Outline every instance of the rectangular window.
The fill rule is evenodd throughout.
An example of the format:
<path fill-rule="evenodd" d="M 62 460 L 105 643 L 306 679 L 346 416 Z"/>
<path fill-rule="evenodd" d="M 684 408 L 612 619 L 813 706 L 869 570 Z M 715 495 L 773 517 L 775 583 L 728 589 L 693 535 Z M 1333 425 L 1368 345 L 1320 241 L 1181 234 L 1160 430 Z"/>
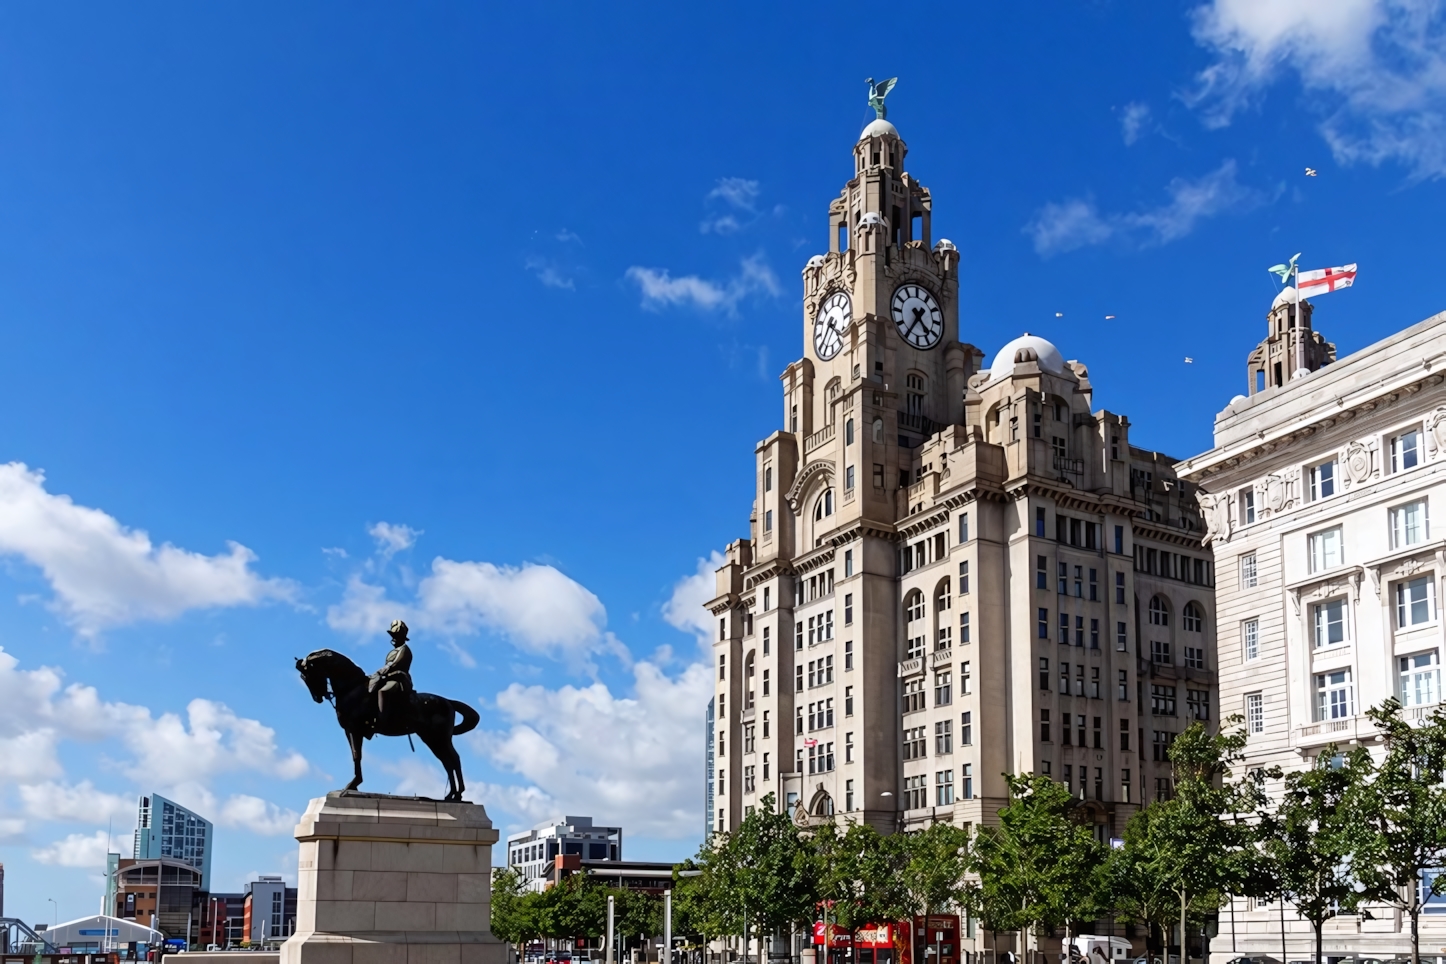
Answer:
<path fill-rule="evenodd" d="M 1173 741 L 1175 734 L 1164 731 L 1153 731 L 1152 758 L 1154 762 L 1169 762 L 1168 750 Z"/>
<path fill-rule="evenodd" d="M 854 668 L 853 663 L 853 640 L 845 641 L 844 648 L 844 671 L 850 671 Z"/>
<path fill-rule="evenodd" d="M 1119 746 L 1120 751 L 1127 752 L 1130 750 L 1130 723 L 1128 718 L 1120 719 Z"/>
<path fill-rule="evenodd" d="M 961 645 L 970 643 L 972 640 L 971 634 L 970 613 L 964 611 L 960 616 L 960 639 Z"/>
<path fill-rule="evenodd" d="M 801 664 L 796 666 L 796 692 L 803 692 L 804 688 L 804 668 Z"/>
<path fill-rule="evenodd" d="M 764 669 L 762 676 L 762 693 L 765 697 L 770 695 L 770 669 Z M 764 652 L 767 653 L 767 638 L 765 629 L 765 645 Z"/>
<path fill-rule="evenodd" d="M 1310 501 L 1314 501 L 1332 496 L 1335 492 L 1336 461 L 1332 460 L 1308 468 L 1308 477 L 1309 497 Z"/>
<path fill-rule="evenodd" d="M 1257 659 L 1259 655 L 1259 627 L 1258 620 L 1251 619 L 1242 623 L 1242 637 L 1244 660 L 1251 661 Z"/>
<path fill-rule="evenodd" d="M 961 681 L 960 692 L 964 695 L 972 694 L 972 684 L 971 661 L 965 661 L 960 664 L 960 675 Z"/>
<path fill-rule="evenodd" d="M 848 465 L 845 469 L 845 491 L 851 491 L 854 487 L 854 466 Z"/>
<path fill-rule="evenodd" d="M 1037 630 L 1039 639 L 1049 639 L 1049 612 L 1047 608 L 1038 608 L 1038 625 Z"/>
<path fill-rule="evenodd" d="M 1429 531 L 1427 511 L 1427 503 L 1423 500 L 1390 509 L 1391 543 L 1393 550 L 1421 543 L 1429 539 Z"/>
<path fill-rule="evenodd" d="M 961 772 L 961 783 L 960 798 L 967 800 L 973 798 L 973 788 L 972 765 L 967 763 L 962 765 Z"/>
<path fill-rule="evenodd" d="M 1093 747 L 1096 749 L 1103 749 L 1103 740 L 1102 717 L 1096 716 L 1093 719 Z"/>
<path fill-rule="evenodd" d="M 1256 521 L 1255 496 L 1254 489 L 1248 487 L 1238 492 L 1238 501 L 1240 513 L 1240 524 L 1249 525 Z"/>
<path fill-rule="evenodd" d="M 1058 692 L 1062 695 L 1069 695 L 1070 663 L 1061 662 L 1059 665 L 1059 679 Z"/>
<path fill-rule="evenodd" d="M 1118 686 L 1117 699 L 1121 701 L 1128 701 L 1129 697 L 1128 674 L 1128 670 L 1118 670 Z"/>
<path fill-rule="evenodd" d="M 854 808 L 854 780 L 850 779 L 846 780 L 845 799 L 845 811 L 852 811 Z M 846 750 L 851 753 L 851 746 Z M 851 759 L 851 754 L 845 760 Z"/>
<path fill-rule="evenodd" d="M 967 513 L 962 513 L 959 518 L 959 536 L 958 540 L 960 544 L 969 542 L 969 517 Z"/>
<path fill-rule="evenodd" d="M 1084 616 L 1075 616 L 1075 645 L 1078 647 L 1083 647 L 1085 643 L 1084 620 Z"/>
<path fill-rule="evenodd" d="M 970 593 L 969 572 L 969 561 L 961 561 L 959 567 L 959 591 L 961 595 Z"/>
<path fill-rule="evenodd" d="M 1342 547 L 1342 529 L 1339 526 L 1309 535 L 1309 549 L 1312 572 L 1320 572 L 1340 566 L 1343 560 Z"/>
<path fill-rule="evenodd" d="M 953 772 L 951 768 L 950 770 L 936 772 L 936 805 L 941 806 L 953 805 L 954 800 L 954 793 Z"/>
<path fill-rule="evenodd" d="M 1255 553 L 1249 553 L 1241 556 L 1239 562 L 1239 581 L 1241 589 L 1257 587 L 1258 582 L 1256 557 Z"/>
<path fill-rule="evenodd" d="M 1204 690 L 1187 689 L 1187 707 L 1191 720 L 1209 721 L 1209 692 Z"/>
<path fill-rule="evenodd" d="M 847 593 L 844 599 L 844 625 L 850 625 L 853 623 L 853 604 L 852 593 Z M 845 564 L 851 567 L 851 559 Z"/>
<path fill-rule="evenodd" d="M 1253 734 L 1263 733 L 1264 729 L 1263 700 L 1263 693 L 1257 692 L 1246 694 L 1245 700 L 1245 714 L 1248 733 Z"/>
<path fill-rule="evenodd" d="M 961 713 L 959 740 L 961 746 L 967 746 L 972 745 L 972 711 L 965 711 Z"/>
<path fill-rule="evenodd" d="M 764 491 L 767 492 L 772 490 L 772 479 L 773 475 L 771 465 L 765 465 L 764 476 Z"/>
<path fill-rule="evenodd" d="M 924 680 L 921 678 L 907 681 L 904 688 L 904 713 L 920 711 L 926 708 L 926 696 L 924 688 Z"/>
<path fill-rule="evenodd" d="M 845 577 L 853 576 L 854 570 L 853 549 L 845 550 L 844 561 Z"/>
<path fill-rule="evenodd" d="M 1059 633 L 1058 642 L 1062 645 L 1069 645 L 1069 614 L 1062 612 L 1059 615 Z"/>
<path fill-rule="evenodd" d="M 1345 597 L 1311 605 L 1314 647 L 1319 648 L 1342 644 L 1346 641 L 1347 603 Z"/>
<path fill-rule="evenodd" d="M 1046 556 L 1037 556 L 1036 575 L 1036 588 L 1041 589 L 1048 589 L 1048 565 Z"/>
<path fill-rule="evenodd" d="M 873 466 L 873 487 L 879 489 L 884 489 L 884 465 L 876 463 Z"/>
<path fill-rule="evenodd" d="M 945 671 L 935 673 L 934 689 L 936 706 L 946 705 L 952 702 L 952 673 Z"/>
<path fill-rule="evenodd" d="M 906 777 L 904 783 L 904 805 L 906 810 L 921 809 L 927 805 L 927 796 L 926 775 L 921 775 Z"/>
<path fill-rule="evenodd" d="M 1040 709 L 1040 741 L 1046 743 L 1051 742 L 1051 735 L 1050 712 L 1048 709 Z"/>
<path fill-rule="evenodd" d="M 1049 674 L 1049 658 L 1039 657 L 1039 673 L 1038 677 L 1039 683 L 1039 689 L 1047 691 L 1050 689 Z"/>
<path fill-rule="evenodd" d="M 1151 640 L 1151 662 L 1158 664 L 1169 665 L 1173 663 L 1170 643 L 1165 641 Z"/>
<path fill-rule="evenodd" d="M 1121 770 L 1121 802 L 1127 803 L 1131 803 L 1131 771 L 1127 768 Z"/>
<path fill-rule="evenodd" d="M 1062 562 L 1058 564 L 1058 594 L 1063 595 L 1068 595 L 1068 565 Z"/>
<path fill-rule="evenodd" d="M 953 740 L 952 733 L 952 720 L 943 720 L 935 722 L 935 730 L 936 756 L 952 753 Z"/>
<path fill-rule="evenodd" d="M 1421 432 L 1416 428 L 1393 437 L 1390 442 L 1391 473 L 1396 473 L 1415 467 L 1419 462 L 1419 456 L 1421 437 Z"/>
<path fill-rule="evenodd" d="M 1090 618 L 1090 648 L 1096 650 L 1100 650 L 1099 629 L 1099 620 L 1096 618 Z"/>
<path fill-rule="evenodd" d="M 1089 597 L 1090 601 L 1098 601 L 1098 569 L 1091 568 L 1089 571 Z"/>
<path fill-rule="evenodd" d="M 1115 600 L 1116 604 L 1121 605 L 1125 604 L 1125 594 L 1126 590 L 1125 583 L 1125 575 L 1123 571 L 1115 572 Z"/>
<path fill-rule="evenodd" d="M 853 686 L 845 686 L 844 707 L 845 716 L 853 716 L 854 708 Z"/>
<path fill-rule="evenodd" d="M 1316 675 L 1316 721 L 1344 719 L 1354 716 L 1353 699 L 1353 690 L 1349 668 Z"/>
<path fill-rule="evenodd" d="M 773 510 L 769 509 L 765 511 L 764 528 L 765 533 L 771 532 L 773 528 Z"/>
<path fill-rule="evenodd" d="M 1091 667 L 1090 697 L 1093 699 L 1101 699 L 1101 672 L 1100 667 Z"/>
<path fill-rule="evenodd" d="M 1398 628 L 1405 628 L 1430 622 L 1434 617 L 1432 601 L 1433 576 L 1421 576 L 1410 580 L 1397 583 L 1395 588 L 1397 621 Z"/>
<path fill-rule="evenodd" d="M 1124 550 L 1124 528 L 1121 524 L 1114 526 L 1114 553 L 1123 555 Z"/>
<path fill-rule="evenodd" d="M 1424 706 L 1433 705 L 1440 701 L 1440 677 L 1438 652 L 1434 649 L 1430 652 L 1399 658 L 1400 688 L 1400 699 L 1405 706 Z"/>
<path fill-rule="evenodd" d="M 1185 664 L 1187 668 L 1201 670 L 1205 670 L 1205 651 L 1203 647 L 1185 646 Z"/>
<path fill-rule="evenodd" d="M 718 678 L 720 681 L 726 679 L 726 655 L 720 654 L 718 658 Z"/>
<path fill-rule="evenodd" d="M 804 626 L 801 620 L 795 624 L 795 649 L 800 652 L 804 647 L 803 639 Z"/>
<path fill-rule="evenodd" d="M 1176 716 L 1176 688 L 1157 684 L 1151 684 L 1151 710 L 1153 715 L 1162 716 Z"/>
<path fill-rule="evenodd" d="M 1045 537 L 1046 533 L 1046 510 L 1042 507 L 1037 507 L 1035 517 L 1035 535 L 1038 537 Z"/>
<path fill-rule="evenodd" d="M 852 731 L 845 734 L 845 763 L 853 762 L 854 758 L 854 735 Z"/>
<path fill-rule="evenodd" d="M 1116 623 L 1116 650 L 1120 652 L 1126 652 L 1128 648 L 1127 624 L 1122 621 Z"/>

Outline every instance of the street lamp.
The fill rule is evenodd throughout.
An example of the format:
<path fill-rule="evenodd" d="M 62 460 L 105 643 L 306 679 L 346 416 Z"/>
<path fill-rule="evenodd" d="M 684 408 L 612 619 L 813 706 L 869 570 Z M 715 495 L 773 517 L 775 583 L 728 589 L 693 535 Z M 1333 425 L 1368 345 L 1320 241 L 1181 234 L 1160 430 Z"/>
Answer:
<path fill-rule="evenodd" d="M 49 897 L 48 901 L 53 904 L 53 925 L 58 923 L 58 905 L 55 899 Z"/>

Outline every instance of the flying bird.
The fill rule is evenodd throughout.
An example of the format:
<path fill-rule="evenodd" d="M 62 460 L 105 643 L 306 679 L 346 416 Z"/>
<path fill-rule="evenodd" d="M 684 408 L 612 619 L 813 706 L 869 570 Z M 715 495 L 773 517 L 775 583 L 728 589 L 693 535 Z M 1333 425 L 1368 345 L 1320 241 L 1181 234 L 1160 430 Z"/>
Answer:
<path fill-rule="evenodd" d="M 1193 358 L 1187 355 L 1184 359 L 1184 363 L 1189 364 L 1193 364 Z"/>
<path fill-rule="evenodd" d="M 1317 176 L 1317 170 L 1306 166 L 1305 171 L 1305 175 L 1311 177 Z"/>

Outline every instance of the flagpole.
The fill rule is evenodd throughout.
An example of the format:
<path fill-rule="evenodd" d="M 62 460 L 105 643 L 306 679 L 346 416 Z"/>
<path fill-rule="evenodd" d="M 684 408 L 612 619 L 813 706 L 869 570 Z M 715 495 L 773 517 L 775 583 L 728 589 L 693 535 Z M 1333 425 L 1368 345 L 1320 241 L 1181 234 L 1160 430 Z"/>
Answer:
<path fill-rule="evenodd" d="M 1296 293 L 1296 322 L 1297 342 L 1296 353 L 1297 357 L 1295 369 L 1290 373 L 1290 378 L 1293 379 L 1294 372 L 1305 368 L 1303 343 L 1304 335 L 1303 299 L 1299 279 L 1299 267 L 1297 262 L 1292 265 L 1294 272 L 1294 285 Z"/>

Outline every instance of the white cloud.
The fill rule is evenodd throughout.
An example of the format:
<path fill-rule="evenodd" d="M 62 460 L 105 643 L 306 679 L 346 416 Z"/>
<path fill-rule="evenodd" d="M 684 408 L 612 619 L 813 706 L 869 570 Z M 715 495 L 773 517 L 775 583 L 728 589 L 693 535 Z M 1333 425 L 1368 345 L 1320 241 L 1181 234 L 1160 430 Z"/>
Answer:
<path fill-rule="evenodd" d="M 0 464 L 0 555 L 18 556 L 41 570 L 56 595 L 52 606 L 83 635 L 93 636 L 106 627 L 146 619 L 170 619 L 192 609 L 247 605 L 295 597 L 295 588 L 289 581 L 261 578 L 250 568 L 257 556 L 241 544 L 230 543 L 228 553 L 208 556 L 164 544 L 156 547 L 144 531 L 127 528 L 105 512 L 75 504 L 69 497 L 46 492 L 44 474 L 21 463 Z"/>
<path fill-rule="evenodd" d="M 300 819 L 296 811 L 278 806 L 266 800 L 253 796 L 238 794 L 230 797 L 220 809 L 216 821 L 219 825 L 245 829 L 260 835 L 273 836 L 292 833 Z"/>
<path fill-rule="evenodd" d="M 52 782 L 18 786 L 19 794 L 27 815 L 38 820 L 50 820 L 103 825 L 118 818 L 123 821 L 132 819 L 135 815 L 136 798 L 99 791 L 88 779 L 74 785 Z M 130 827 L 125 822 L 116 826 Z"/>
<path fill-rule="evenodd" d="M 556 689 L 514 683 L 496 697 L 496 705 L 512 724 L 506 733 L 484 733 L 475 740 L 494 765 L 519 774 L 530 784 L 522 788 L 484 787 L 480 796 L 510 812 L 536 819 L 550 812 L 587 812 L 603 823 L 625 822 L 632 834 L 669 838 L 698 836 L 703 796 L 699 771 L 703 740 L 703 715 L 712 690 L 710 673 L 704 663 L 695 663 L 674 679 L 650 662 L 635 664 L 633 696 L 616 697 L 604 683 Z"/>
<path fill-rule="evenodd" d="M 759 181 L 733 177 L 720 178 L 716 185 L 706 196 L 706 200 L 721 199 L 733 208 L 753 213 L 760 193 Z"/>
<path fill-rule="evenodd" d="M 777 297 L 782 291 L 776 276 L 760 254 L 742 260 L 738 275 L 721 283 L 690 275 L 674 278 L 668 270 L 634 266 L 627 269 L 625 276 L 639 285 L 643 297 L 642 306 L 653 311 L 666 306 L 687 305 L 706 311 L 721 309 L 731 314 L 741 300 L 750 296 L 762 294 Z"/>
<path fill-rule="evenodd" d="M 64 775 L 57 755 L 62 740 L 90 743 L 117 741 L 129 757 L 115 761 L 118 771 L 156 787 L 199 787 L 224 772 L 249 771 L 280 779 L 295 779 L 309 771 L 309 763 L 297 752 L 278 749 L 274 730 L 256 720 L 240 717 L 223 703 L 195 698 L 187 706 L 185 718 L 171 712 L 155 716 L 144 706 L 102 700 L 96 688 L 79 684 L 64 685 L 60 673 L 49 667 L 21 671 L 17 659 L 0 648 L 0 778 L 27 786 L 35 807 L 46 805 L 83 807 L 83 783 L 72 789 L 60 784 L 46 785 Z M 118 800 L 102 793 L 95 806 L 120 807 Z"/>
<path fill-rule="evenodd" d="M 553 260 L 537 256 L 530 256 L 525 260 L 525 265 L 544 286 L 568 290 L 575 290 L 575 280 L 570 276 Z"/>
<path fill-rule="evenodd" d="M 1150 109 L 1147 104 L 1139 102 L 1132 102 L 1124 107 L 1120 117 L 1123 140 L 1127 146 L 1136 142 L 1150 117 Z"/>
<path fill-rule="evenodd" d="M 377 542 L 379 551 L 388 557 L 413 546 L 422 531 L 403 524 L 393 524 L 385 522 L 379 522 L 368 528 L 368 532 Z"/>
<path fill-rule="evenodd" d="M 89 869 L 103 869 L 106 865 L 110 841 L 105 831 L 97 831 L 89 835 L 74 833 L 50 845 L 32 850 L 31 855 L 39 863 L 65 867 Z"/>
<path fill-rule="evenodd" d="M 1213 0 L 1193 10 L 1193 32 L 1198 42 L 1216 57 L 1184 99 L 1202 110 L 1207 126 L 1227 126 L 1235 114 L 1259 100 L 1265 90 L 1285 72 L 1294 72 L 1306 90 L 1305 109 L 1320 117 L 1320 131 L 1339 162 L 1379 164 L 1389 160 L 1404 164 L 1416 179 L 1446 177 L 1446 7 L 1438 0 Z"/>
<path fill-rule="evenodd" d="M 1132 213 L 1100 214 L 1092 199 L 1073 199 L 1044 205 L 1025 229 L 1039 254 L 1047 256 L 1113 240 L 1120 240 L 1143 246 L 1166 244 L 1190 234 L 1200 221 L 1223 213 L 1244 211 L 1266 202 L 1267 195 L 1238 183 L 1236 162 L 1228 159 L 1216 170 L 1197 179 L 1175 178 L 1167 185 L 1168 201 L 1162 205 Z"/>
<path fill-rule="evenodd" d="M 579 234 L 569 229 L 563 228 L 554 236 L 556 240 L 563 243 L 572 243 L 583 244 L 582 239 Z"/>
<path fill-rule="evenodd" d="M 694 634 L 705 647 L 711 645 L 715 624 L 714 618 L 704 607 L 704 603 L 716 597 L 716 570 L 722 566 L 726 560 L 722 554 L 715 550 L 709 557 L 699 559 L 695 572 L 678 580 L 669 599 L 662 607 L 662 615 L 669 624 L 680 630 Z"/>
<path fill-rule="evenodd" d="M 504 634 L 525 650 L 545 654 L 582 654 L 606 642 L 602 628 L 607 617 L 604 606 L 594 594 L 550 565 L 498 566 L 488 562 L 454 561 L 439 557 L 433 560 L 431 574 L 421 580 L 411 601 L 395 602 L 389 599 L 385 588 L 355 576 L 349 582 L 342 601 L 328 609 L 327 621 L 335 629 L 362 635 L 380 632 L 395 618 L 404 618 L 412 629 L 456 636 L 475 635 L 485 629 Z"/>

